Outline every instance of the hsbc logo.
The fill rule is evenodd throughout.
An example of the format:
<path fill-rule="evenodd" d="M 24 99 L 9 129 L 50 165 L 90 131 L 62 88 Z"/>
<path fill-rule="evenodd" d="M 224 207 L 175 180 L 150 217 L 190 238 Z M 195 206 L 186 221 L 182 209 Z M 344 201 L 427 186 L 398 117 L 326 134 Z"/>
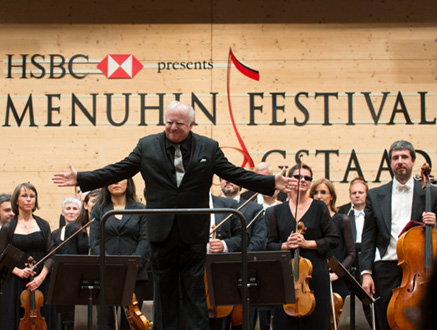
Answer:
<path fill-rule="evenodd" d="M 135 74 L 143 68 L 143 65 L 132 55 L 112 54 L 114 55 L 107 55 L 97 66 L 98 69 L 102 71 L 105 76 L 111 79 L 116 78 L 134 78 Z"/>
<path fill-rule="evenodd" d="M 60 54 L 50 54 L 46 55 L 40 54 L 7 54 L 5 62 L 6 66 L 5 74 L 7 79 L 19 78 L 20 79 L 60 79 L 68 75 L 76 79 L 82 79 L 89 75 L 96 75 L 103 74 L 109 79 L 132 79 L 145 66 L 132 54 L 109 54 L 102 59 L 90 59 L 88 55 L 80 54 L 76 54 L 68 58 Z M 215 67 L 212 61 L 184 61 L 158 62 L 155 64 L 148 64 L 146 68 L 156 69 L 156 73 L 160 74 L 166 71 L 201 70 L 211 70 Z"/>

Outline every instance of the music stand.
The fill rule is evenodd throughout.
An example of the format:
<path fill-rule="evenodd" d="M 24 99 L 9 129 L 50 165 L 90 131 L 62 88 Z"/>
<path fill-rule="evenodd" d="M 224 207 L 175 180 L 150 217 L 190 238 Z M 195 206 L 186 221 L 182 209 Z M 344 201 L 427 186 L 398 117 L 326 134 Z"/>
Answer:
<path fill-rule="evenodd" d="M 3 299 L 2 297 L 3 293 L 2 288 L 3 290 L 3 283 L 6 282 L 12 273 L 12 271 L 20 260 L 21 260 L 24 254 L 22 251 L 9 244 L 8 244 L 3 252 L 0 256 L 0 310 L 2 310 L 2 303 Z"/>
<path fill-rule="evenodd" d="M 362 302 L 366 306 L 370 305 L 372 317 L 372 329 L 376 329 L 374 307 L 374 301 L 378 300 L 369 295 L 351 273 L 333 256 L 328 262 L 329 267 L 340 277 L 342 278 L 347 286 Z"/>
<path fill-rule="evenodd" d="M 92 305 L 100 304 L 100 287 L 99 256 L 77 255 L 55 255 L 50 282 L 48 297 L 48 304 L 57 305 L 88 305 L 88 329 L 92 329 Z M 106 256 L 105 269 L 105 292 L 107 293 L 105 297 L 106 305 L 123 306 L 131 305 L 140 260 L 140 256 Z"/>
<path fill-rule="evenodd" d="M 247 257 L 249 302 L 251 306 L 261 306 L 279 304 L 289 304 L 295 302 L 294 287 L 294 283 L 292 274 L 291 257 L 290 251 L 273 251 L 269 252 L 248 252 Z M 219 253 L 217 254 L 208 254 L 206 260 L 206 269 L 208 288 L 211 304 L 215 306 L 228 305 L 242 305 L 241 286 L 241 253 Z"/>

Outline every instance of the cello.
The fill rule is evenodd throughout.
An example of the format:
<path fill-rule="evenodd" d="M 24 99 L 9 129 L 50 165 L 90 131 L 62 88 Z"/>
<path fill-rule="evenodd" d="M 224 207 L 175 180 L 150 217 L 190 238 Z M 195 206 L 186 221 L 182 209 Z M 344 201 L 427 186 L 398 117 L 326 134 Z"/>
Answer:
<path fill-rule="evenodd" d="M 40 309 L 44 303 L 44 298 L 43 294 L 40 290 L 36 290 L 32 291 L 28 289 L 26 289 L 21 292 L 20 297 L 21 306 L 23 307 L 25 311 L 23 316 L 20 320 L 19 325 L 19 330 L 47 330 L 47 325 L 45 321 L 45 318 L 41 316 Z M 26 266 L 33 269 L 35 264 L 35 260 L 31 257 L 29 257 Z M 33 282 L 33 275 L 28 278 Z"/>
<path fill-rule="evenodd" d="M 396 247 L 398 259 L 398 264 L 402 269 L 402 281 L 399 287 L 394 289 L 387 310 L 387 319 L 391 329 L 406 330 L 414 330 L 417 319 L 417 315 L 415 312 L 419 306 L 422 297 L 426 289 L 425 284 L 430 279 L 433 260 L 433 256 L 437 256 L 437 229 L 433 228 L 429 225 L 415 227 L 402 234 L 397 243 Z M 421 168 L 422 188 L 425 189 L 425 212 L 432 212 L 431 205 L 430 167 L 426 162 Z"/>
<path fill-rule="evenodd" d="M 294 252 L 294 256 L 291 260 L 295 293 L 295 303 L 289 304 L 284 304 L 283 308 L 286 314 L 295 317 L 304 317 L 309 315 L 314 311 L 316 302 L 314 294 L 309 285 L 309 280 L 311 277 L 313 268 L 310 260 L 300 256 L 300 248 L 296 248 Z M 303 222 L 298 220 L 298 210 L 300 191 L 300 178 L 298 182 L 295 213 L 296 225 L 296 233 L 304 234 L 306 229 Z M 299 172 L 299 177 L 301 173 L 302 161 L 302 155 L 300 155 Z"/>

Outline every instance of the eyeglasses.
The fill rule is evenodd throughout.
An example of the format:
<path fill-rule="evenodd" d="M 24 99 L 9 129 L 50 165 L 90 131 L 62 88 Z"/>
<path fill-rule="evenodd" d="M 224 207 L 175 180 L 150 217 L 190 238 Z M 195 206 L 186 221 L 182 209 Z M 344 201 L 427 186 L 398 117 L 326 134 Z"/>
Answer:
<path fill-rule="evenodd" d="M 308 182 L 310 182 L 314 179 L 310 176 L 308 176 L 304 175 L 306 176 L 298 175 L 292 175 L 293 177 L 294 178 L 298 180 L 302 180 L 303 179 Z"/>
<path fill-rule="evenodd" d="M 321 195 L 326 195 L 330 194 L 330 192 L 325 190 L 321 190 L 319 191 L 315 191 L 311 194 L 314 196 L 316 196 L 320 194 Z"/>

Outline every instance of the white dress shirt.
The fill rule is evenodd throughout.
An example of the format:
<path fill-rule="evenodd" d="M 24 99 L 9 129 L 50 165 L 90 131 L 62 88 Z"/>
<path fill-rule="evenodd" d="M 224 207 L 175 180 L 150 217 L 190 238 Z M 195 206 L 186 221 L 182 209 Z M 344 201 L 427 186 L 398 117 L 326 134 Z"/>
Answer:
<path fill-rule="evenodd" d="M 381 257 L 377 248 L 376 250 L 375 257 L 375 261 L 383 260 L 385 261 L 392 260 L 398 260 L 397 256 L 396 247 L 399 235 L 411 219 L 414 187 L 414 179 L 412 178 L 404 185 L 400 184 L 394 177 L 393 182 L 393 186 L 391 200 L 391 233 L 390 242 L 385 254 Z"/>

